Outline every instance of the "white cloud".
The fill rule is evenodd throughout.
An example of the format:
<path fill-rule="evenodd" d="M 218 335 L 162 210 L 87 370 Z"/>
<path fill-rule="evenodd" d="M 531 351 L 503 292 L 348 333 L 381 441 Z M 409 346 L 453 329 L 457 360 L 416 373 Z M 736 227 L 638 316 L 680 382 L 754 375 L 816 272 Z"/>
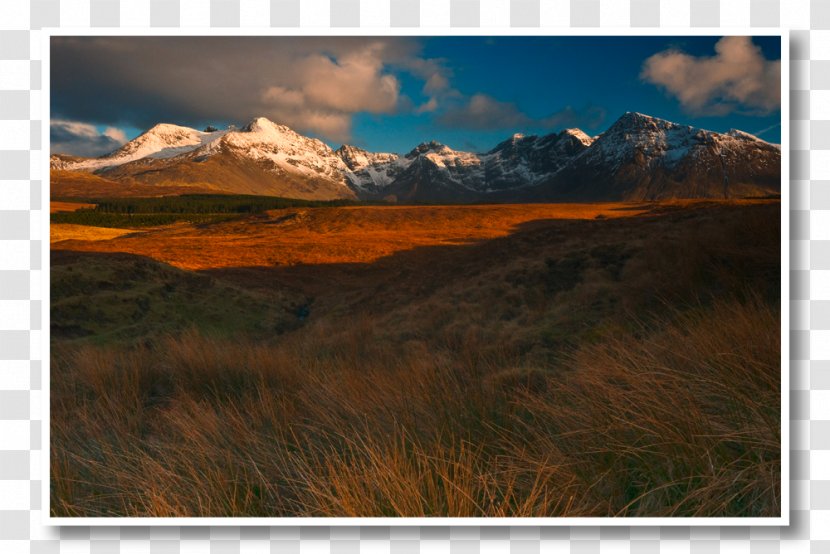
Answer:
<path fill-rule="evenodd" d="M 414 112 L 420 114 L 433 112 L 442 107 L 463 97 L 459 91 L 451 87 L 450 80 L 453 76 L 453 72 L 447 64 L 447 60 L 439 58 L 425 58 L 417 56 L 409 55 L 404 57 L 399 56 L 392 62 L 394 66 L 405 71 L 423 82 L 421 92 L 428 99 L 416 107 L 413 103 Z M 404 103 L 407 107 L 409 103 Z"/>
<path fill-rule="evenodd" d="M 60 153 L 88 157 L 94 157 L 109 153 L 118 148 L 128 141 L 123 130 L 113 127 L 108 127 L 101 133 L 95 126 L 82 122 L 62 120 L 51 120 L 50 125 L 50 132 L 51 154 Z"/>
<path fill-rule="evenodd" d="M 438 105 L 438 101 L 436 97 L 431 97 L 429 100 L 416 108 L 416 113 L 420 114 L 433 112 L 437 109 Z"/>
<path fill-rule="evenodd" d="M 378 113 L 391 113 L 397 108 L 401 84 L 395 76 L 384 72 L 383 50 L 378 44 L 371 44 L 364 49 L 348 53 L 335 60 L 323 55 L 311 55 L 301 62 L 300 75 L 300 87 L 308 104 L 323 109 L 351 113 L 361 112 Z"/>
<path fill-rule="evenodd" d="M 267 88 L 263 93 L 262 100 L 266 103 L 276 106 L 288 108 L 297 108 L 302 106 L 305 102 L 304 96 L 301 91 L 294 89 L 290 89 L 283 86 L 276 85 Z"/>
<path fill-rule="evenodd" d="M 649 57 L 644 63 L 641 76 L 644 80 L 662 87 L 679 100 L 684 109 L 691 113 L 701 115 L 723 115 L 736 111 L 760 113 L 769 113 L 780 108 L 780 60 L 767 60 L 760 49 L 753 44 L 750 37 L 733 36 L 720 39 L 715 46 L 716 55 L 711 57 L 696 57 L 677 50 L 668 50 Z"/>
<path fill-rule="evenodd" d="M 336 58 L 316 53 L 300 55 L 291 66 L 291 74 L 284 73 L 280 76 L 283 83 L 266 86 L 260 97 L 262 113 L 275 120 L 299 130 L 315 132 L 333 140 L 346 141 L 350 139 L 352 115 L 359 112 L 378 113 L 392 113 L 401 107 L 400 83 L 396 77 L 388 72 L 384 63 L 384 43 L 370 43 L 365 48 L 347 52 Z"/>
<path fill-rule="evenodd" d="M 425 94 L 433 95 L 445 91 L 449 86 L 449 82 L 448 77 L 440 73 L 433 73 L 429 77 L 424 85 L 423 90 Z"/>
<path fill-rule="evenodd" d="M 125 133 L 123 130 L 113 127 L 107 127 L 102 134 L 107 137 L 113 140 L 122 144 L 127 142 L 127 138 Z"/>

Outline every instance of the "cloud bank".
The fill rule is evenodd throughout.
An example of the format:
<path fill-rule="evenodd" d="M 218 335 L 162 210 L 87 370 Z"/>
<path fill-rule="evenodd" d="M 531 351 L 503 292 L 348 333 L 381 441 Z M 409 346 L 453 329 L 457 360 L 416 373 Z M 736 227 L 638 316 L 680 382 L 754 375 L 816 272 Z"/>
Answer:
<path fill-rule="evenodd" d="M 357 113 L 392 114 L 412 104 L 401 93 L 401 83 L 395 71 L 405 71 L 423 80 L 425 89 L 435 94 L 449 85 L 439 62 L 421 57 L 419 43 L 410 38 L 334 37 L 323 38 L 275 37 L 55 37 L 52 44 L 52 112 L 61 118 L 146 128 L 162 120 L 196 126 L 223 121 L 241 123 L 260 115 L 291 126 L 300 132 L 313 133 L 341 142 L 350 139 L 352 116 Z"/>
<path fill-rule="evenodd" d="M 466 98 L 463 102 L 448 109 L 437 117 L 438 123 L 446 127 L 450 127 L 474 130 L 539 129 L 550 129 L 564 127 L 595 127 L 603 121 L 606 114 L 604 109 L 596 106 L 588 106 L 578 109 L 569 106 L 542 118 L 533 118 L 521 111 L 515 103 L 500 101 L 485 94 L 478 93 Z"/>
<path fill-rule="evenodd" d="M 780 60 L 767 60 L 763 55 L 760 48 L 754 45 L 750 37 L 734 36 L 721 38 L 715 46 L 715 57 L 696 57 L 677 50 L 668 50 L 649 57 L 643 65 L 641 76 L 644 80 L 659 86 L 678 99 L 685 110 L 693 115 L 725 115 L 735 112 L 759 114 L 768 114 L 780 108 L 780 81 L 781 65 Z"/>
<path fill-rule="evenodd" d="M 110 152 L 122 146 L 127 140 L 123 131 L 113 127 L 106 128 L 103 132 L 99 132 L 95 126 L 80 122 L 60 120 L 51 120 L 50 125 L 51 154 L 60 153 L 88 157 L 96 157 Z"/>
<path fill-rule="evenodd" d="M 53 134 L 57 147 L 83 155 L 111 150 L 119 144 L 111 137 L 90 135 L 89 129 L 75 134 L 78 144 L 70 144 L 67 122 L 87 122 L 107 126 L 146 129 L 161 121 L 201 128 L 207 125 L 244 124 L 255 116 L 265 116 L 305 134 L 313 134 L 331 142 L 352 142 L 352 124 L 356 114 L 407 114 L 422 117 L 434 125 L 471 130 L 522 130 L 577 126 L 595 127 L 606 115 L 598 108 L 573 109 L 569 107 L 542 118 L 530 117 L 514 103 L 476 91 L 459 91 L 449 60 L 424 56 L 424 43 L 415 37 L 53 37 L 51 48 L 52 115 L 59 121 Z M 412 99 L 403 92 L 403 80 L 406 84 Z"/>

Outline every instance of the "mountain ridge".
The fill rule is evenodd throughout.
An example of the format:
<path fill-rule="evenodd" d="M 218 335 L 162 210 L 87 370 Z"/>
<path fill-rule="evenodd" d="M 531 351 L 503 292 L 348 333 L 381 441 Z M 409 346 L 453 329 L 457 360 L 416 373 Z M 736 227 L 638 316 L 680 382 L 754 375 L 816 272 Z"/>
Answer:
<path fill-rule="evenodd" d="M 457 151 L 437 141 L 422 142 L 405 154 L 373 152 L 346 143 L 335 150 L 318 139 L 304 136 L 289 128 L 259 116 L 240 129 L 202 131 L 172 124 L 159 123 L 113 152 L 98 158 L 80 159 L 62 155 L 52 155 L 52 169 L 90 172 L 125 183 L 193 185 L 219 192 L 280 195 L 298 198 L 380 200 L 407 202 L 441 202 L 599 200 L 649 200 L 670 198 L 733 197 L 780 193 L 780 147 L 736 128 L 721 134 L 634 112 L 626 112 L 603 133 L 592 138 L 576 127 L 544 135 L 515 134 L 483 153 Z"/>

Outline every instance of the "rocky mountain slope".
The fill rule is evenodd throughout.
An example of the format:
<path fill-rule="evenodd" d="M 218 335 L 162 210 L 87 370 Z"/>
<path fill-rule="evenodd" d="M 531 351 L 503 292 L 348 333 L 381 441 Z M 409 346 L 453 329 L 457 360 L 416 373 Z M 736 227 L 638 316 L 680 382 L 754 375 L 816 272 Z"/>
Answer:
<path fill-rule="evenodd" d="M 622 116 L 587 149 L 573 159 L 550 179 L 534 188 L 533 194 L 541 198 L 553 197 L 592 200 L 597 199 L 632 200 L 678 198 L 717 198 L 762 195 L 780 192 L 780 147 L 743 132 L 735 130 L 719 133 L 681 125 L 630 111 Z"/>
<path fill-rule="evenodd" d="M 274 195 L 314 199 L 344 198 L 406 202 L 487 202 L 581 200 L 635 200 L 672 198 L 733 197 L 774 194 L 780 191 L 780 147 L 738 130 L 720 133 L 685 126 L 629 111 L 598 137 L 591 138 L 577 128 L 541 136 L 516 134 L 485 153 L 459 152 L 435 141 L 420 144 L 405 155 L 370 152 L 348 144 L 334 150 L 320 140 L 302 136 L 289 128 L 260 117 L 243 128 L 208 132 L 161 123 L 112 153 L 99 158 L 82 159 L 53 155 L 52 169 L 92 172 L 111 180 L 133 184 L 190 186 L 220 192 Z"/>

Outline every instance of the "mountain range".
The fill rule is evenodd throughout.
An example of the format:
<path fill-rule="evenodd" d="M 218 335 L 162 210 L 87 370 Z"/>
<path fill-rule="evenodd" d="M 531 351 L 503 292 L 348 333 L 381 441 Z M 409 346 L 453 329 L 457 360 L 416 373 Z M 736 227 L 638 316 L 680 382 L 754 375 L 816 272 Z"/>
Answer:
<path fill-rule="evenodd" d="M 128 184 L 185 186 L 222 193 L 273 195 L 294 198 L 380 200 L 417 203 L 648 200 L 679 198 L 724 198 L 780 194 L 781 148 L 737 129 L 721 133 L 686 126 L 634 112 L 627 112 L 601 134 L 593 138 L 576 128 L 542 136 L 515 134 L 484 153 L 457 151 L 435 141 L 420 144 L 404 155 L 372 152 L 346 144 L 335 150 L 317 139 L 304 136 L 287 127 L 258 116 L 242 129 L 202 130 L 160 123 L 108 155 L 96 158 L 80 158 L 55 154 L 50 158 L 53 170 L 93 173 L 112 181 Z"/>

